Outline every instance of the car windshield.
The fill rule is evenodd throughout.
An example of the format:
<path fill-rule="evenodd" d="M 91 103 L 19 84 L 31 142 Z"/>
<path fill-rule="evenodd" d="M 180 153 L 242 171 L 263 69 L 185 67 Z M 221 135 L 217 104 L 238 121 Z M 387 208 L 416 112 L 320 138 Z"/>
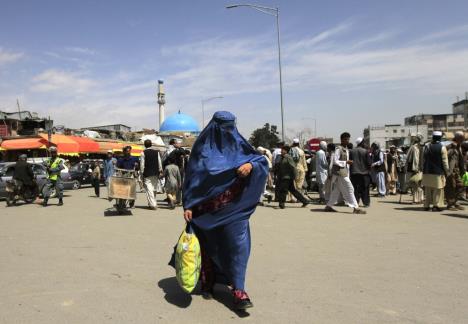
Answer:
<path fill-rule="evenodd" d="M 70 167 L 70 171 L 76 171 L 74 172 L 81 171 L 81 164 L 76 164 Z"/>

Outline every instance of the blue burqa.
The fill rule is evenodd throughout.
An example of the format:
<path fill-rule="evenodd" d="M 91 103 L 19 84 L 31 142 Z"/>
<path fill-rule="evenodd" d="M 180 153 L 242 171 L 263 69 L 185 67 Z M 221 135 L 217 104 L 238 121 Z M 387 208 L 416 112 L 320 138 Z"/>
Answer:
<path fill-rule="evenodd" d="M 242 164 L 249 163 L 253 166 L 251 173 L 242 183 L 242 190 L 237 193 L 234 198 L 220 208 L 204 209 L 192 219 L 192 224 L 202 243 L 203 247 L 218 268 L 236 289 L 244 289 L 245 275 L 248 260 L 250 253 L 250 233 L 248 220 L 254 211 L 264 188 L 268 172 L 268 161 L 254 149 L 239 133 L 236 127 L 234 115 L 229 112 L 221 111 L 215 113 L 212 119 L 196 140 L 192 149 L 186 171 L 183 194 L 183 201 L 184 209 L 195 209 L 208 201 L 214 200 L 239 182 L 237 170 Z"/>

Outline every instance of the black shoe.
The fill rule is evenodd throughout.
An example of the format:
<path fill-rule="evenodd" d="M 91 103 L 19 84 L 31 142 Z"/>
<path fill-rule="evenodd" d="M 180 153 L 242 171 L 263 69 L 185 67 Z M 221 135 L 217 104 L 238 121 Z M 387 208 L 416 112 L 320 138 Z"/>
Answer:
<path fill-rule="evenodd" d="M 58 206 L 63 206 L 63 200 L 61 199 L 59 199 Z"/>
<path fill-rule="evenodd" d="M 202 290 L 202 297 L 206 300 L 212 300 L 214 297 L 213 289 L 209 289 L 211 290 Z"/>
<path fill-rule="evenodd" d="M 440 212 L 443 210 L 437 206 L 434 206 L 432 209 L 433 212 Z"/>
<path fill-rule="evenodd" d="M 354 208 L 353 213 L 354 214 L 366 214 L 366 211 L 363 210 L 358 208 Z"/>
<path fill-rule="evenodd" d="M 234 306 L 236 310 L 244 310 L 253 307 L 253 304 L 245 291 L 237 290 L 233 290 L 234 302 Z"/>
<path fill-rule="evenodd" d="M 272 196 L 267 196 L 267 202 L 270 204 L 272 201 Z"/>
<path fill-rule="evenodd" d="M 281 204 L 279 206 L 280 209 L 285 209 L 285 205 Z"/>
<path fill-rule="evenodd" d="M 42 203 L 43 208 L 44 207 L 47 207 L 48 205 L 48 200 L 46 199 L 44 199 Z"/>
<path fill-rule="evenodd" d="M 304 202 L 301 207 L 304 208 L 308 206 L 310 202 Z"/>

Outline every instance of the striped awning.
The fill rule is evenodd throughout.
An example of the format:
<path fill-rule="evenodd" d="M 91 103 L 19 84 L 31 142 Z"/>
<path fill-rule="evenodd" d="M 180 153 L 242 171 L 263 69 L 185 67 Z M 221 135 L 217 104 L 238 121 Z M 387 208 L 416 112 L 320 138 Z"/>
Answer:
<path fill-rule="evenodd" d="M 111 141 L 99 141 L 99 140 L 95 142 L 98 144 L 99 148 L 99 153 L 107 153 L 108 151 L 117 152 L 121 152 L 123 147 L 124 146 L 120 143 Z"/>
<path fill-rule="evenodd" d="M 52 146 L 56 146 L 57 148 L 58 154 L 65 155 L 77 155 L 80 153 L 79 148 L 79 144 L 75 141 L 69 136 L 58 134 L 53 134 L 52 133 L 50 142 Z M 48 135 L 46 134 L 40 134 L 40 136 L 46 140 L 48 140 Z"/>
<path fill-rule="evenodd" d="M 131 155 L 134 156 L 140 156 L 143 151 L 144 151 L 144 147 L 140 145 L 131 144 L 130 146 L 132 147 Z"/>
<path fill-rule="evenodd" d="M 78 143 L 79 147 L 79 153 L 99 153 L 100 151 L 100 147 L 98 143 L 91 139 L 86 137 L 72 136 L 68 137 L 77 143 Z"/>

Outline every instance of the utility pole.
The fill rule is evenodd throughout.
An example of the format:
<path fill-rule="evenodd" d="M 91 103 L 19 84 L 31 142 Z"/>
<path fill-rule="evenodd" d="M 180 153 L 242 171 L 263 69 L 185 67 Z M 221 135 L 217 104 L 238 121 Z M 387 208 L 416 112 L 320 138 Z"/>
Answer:
<path fill-rule="evenodd" d="M 17 97 L 17 105 L 19 117 L 20 122 L 22 120 L 21 115 L 21 110 L 19 102 L 19 100 Z"/>

